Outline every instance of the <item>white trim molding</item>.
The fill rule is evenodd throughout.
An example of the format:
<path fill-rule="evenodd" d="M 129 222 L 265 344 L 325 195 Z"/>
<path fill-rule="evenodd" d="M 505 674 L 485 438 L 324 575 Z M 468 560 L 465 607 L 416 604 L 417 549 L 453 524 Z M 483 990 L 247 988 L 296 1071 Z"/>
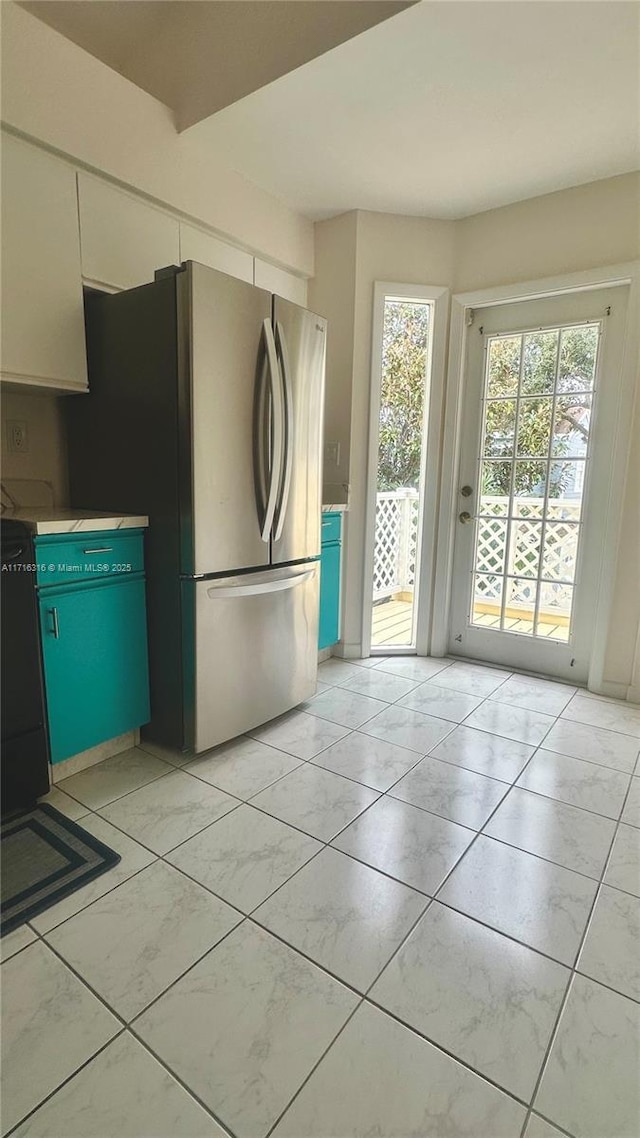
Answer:
<path fill-rule="evenodd" d="M 615 433 L 611 448 L 611 474 L 606 528 L 602 536 L 602 554 L 598 577 L 593 642 L 588 679 L 588 689 L 601 694 L 611 694 L 612 685 L 604 680 L 605 656 L 611 618 L 618 546 L 623 520 L 623 489 L 630 447 L 633 405 L 638 366 L 638 350 L 640 330 L 640 262 L 634 261 L 565 275 L 452 295 L 452 300 L 442 459 L 442 474 L 437 531 L 431 655 L 446 655 L 448 647 L 462 408 L 467 348 L 467 328 L 476 310 L 499 304 L 507 304 L 623 285 L 629 286 L 628 313 L 624 339 Z M 617 697 L 638 698 L 635 688 L 615 684 Z"/>

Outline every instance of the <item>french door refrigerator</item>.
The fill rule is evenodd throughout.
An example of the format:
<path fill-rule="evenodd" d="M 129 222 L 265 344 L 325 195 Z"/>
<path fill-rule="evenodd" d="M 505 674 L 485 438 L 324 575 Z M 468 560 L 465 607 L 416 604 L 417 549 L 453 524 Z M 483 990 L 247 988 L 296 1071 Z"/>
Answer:
<path fill-rule="evenodd" d="M 113 295 L 87 294 L 86 317 L 90 394 L 65 399 L 70 463 L 70 495 L 73 506 L 149 514 L 146 555 L 152 719 L 144 734 L 156 742 L 200 752 L 280 715 L 315 692 L 317 667 L 322 429 L 326 320 L 256 287 L 194 262 L 158 272 L 154 283 Z"/>

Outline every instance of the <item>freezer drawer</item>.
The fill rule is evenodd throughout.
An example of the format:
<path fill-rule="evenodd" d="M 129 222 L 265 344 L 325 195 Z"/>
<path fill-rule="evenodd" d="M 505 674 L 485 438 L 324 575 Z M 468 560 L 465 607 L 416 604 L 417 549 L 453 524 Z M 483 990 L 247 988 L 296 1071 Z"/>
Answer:
<path fill-rule="evenodd" d="M 193 644 L 185 643 L 185 659 L 193 659 L 193 670 L 186 668 L 187 745 L 199 753 L 283 714 L 313 694 L 316 688 L 319 592 L 319 563 L 309 562 L 303 565 L 219 579 L 183 582 L 187 638 L 193 633 Z"/>

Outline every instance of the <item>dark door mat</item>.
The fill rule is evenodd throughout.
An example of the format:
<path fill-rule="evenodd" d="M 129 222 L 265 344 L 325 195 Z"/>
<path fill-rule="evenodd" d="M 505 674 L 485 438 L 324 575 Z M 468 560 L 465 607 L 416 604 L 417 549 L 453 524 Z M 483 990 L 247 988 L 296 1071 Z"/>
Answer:
<path fill-rule="evenodd" d="M 2 915 L 0 935 L 5 935 L 112 867 L 121 860 L 119 855 L 51 806 L 44 804 L 3 818 L 1 829 L 1 887 Z"/>

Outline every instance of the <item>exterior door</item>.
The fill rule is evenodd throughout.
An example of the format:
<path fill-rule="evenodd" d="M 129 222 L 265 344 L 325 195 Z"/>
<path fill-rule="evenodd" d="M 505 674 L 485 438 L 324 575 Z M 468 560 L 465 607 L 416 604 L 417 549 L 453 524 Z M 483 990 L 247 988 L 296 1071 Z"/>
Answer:
<path fill-rule="evenodd" d="M 620 287 L 478 309 L 467 339 L 467 361 L 460 457 L 449 651 L 454 654 L 578 681 L 587 681 L 599 568 L 599 545 L 605 519 L 610 486 L 610 448 L 615 429 L 628 288 Z"/>
<path fill-rule="evenodd" d="M 181 477 L 183 481 L 183 500 L 192 506 L 184 510 L 183 556 L 182 573 L 204 575 L 269 565 L 269 534 L 262 538 L 254 463 L 254 398 L 259 372 L 264 368 L 267 347 L 264 324 L 271 320 L 271 295 L 247 283 L 191 261 L 188 272 L 178 276 L 179 300 L 183 320 L 182 345 L 190 344 L 191 359 L 181 361 L 190 373 L 190 406 L 181 408 Z"/>
<path fill-rule="evenodd" d="M 282 475 L 273 526 L 272 555 L 273 565 L 320 556 L 320 518 L 322 465 L 321 460 L 326 339 L 326 320 L 276 295 L 274 299 L 274 337 L 283 385 L 284 407 L 284 426 Z"/>

